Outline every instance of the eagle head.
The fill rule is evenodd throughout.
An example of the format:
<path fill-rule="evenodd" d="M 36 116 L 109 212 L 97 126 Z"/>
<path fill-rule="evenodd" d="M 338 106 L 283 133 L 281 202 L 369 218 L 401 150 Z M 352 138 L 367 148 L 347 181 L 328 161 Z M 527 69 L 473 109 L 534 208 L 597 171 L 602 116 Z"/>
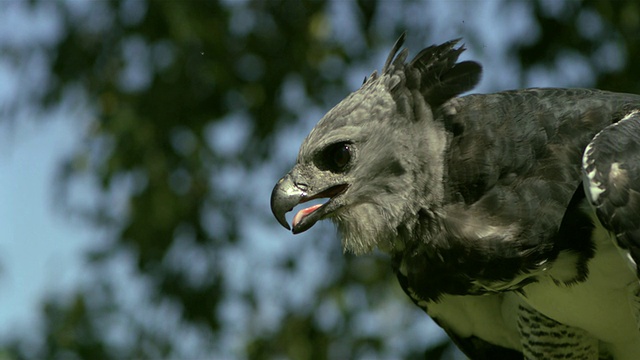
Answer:
<path fill-rule="evenodd" d="M 481 66 L 474 62 L 456 62 L 464 47 L 455 48 L 458 39 L 424 49 L 410 62 L 406 64 L 407 48 L 399 52 L 404 40 L 404 33 L 394 45 L 380 75 L 376 72 L 367 78 L 360 89 L 349 95 L 323 117 L 302 143 L 295 167 L 276 183 L 271 196 L 271 208 L 276 219 L 286 228 L 291 229 L 284 215 L 300 203 L 320 198 L 328 198 L 327 202 L 302 209 L 293 218 L 292 229 L 295 234 L 306 231 L 319 220 L 329 218 L 336 224 L 341 235 L 344 250 L 359 254 L 369 252 L 376 247 L 386 251 L 402 250 L 402 235 L 411 236 L 420 210 L 436 210 L 443 198 L 444 155 L 449 137 L 444 124 L 436 119 L 437 108 L 452 97 L 473 88 L 480 78 Z"/>

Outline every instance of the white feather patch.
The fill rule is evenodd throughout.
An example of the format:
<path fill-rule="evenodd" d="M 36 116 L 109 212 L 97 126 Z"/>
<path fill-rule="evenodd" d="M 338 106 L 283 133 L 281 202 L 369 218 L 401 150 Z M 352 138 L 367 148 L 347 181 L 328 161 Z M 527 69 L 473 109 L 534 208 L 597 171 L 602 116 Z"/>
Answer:
<path fill-rule="evenodd" d="M 583 156 L 582 163 L 584 174 L 587 180 L 584 184 L 585 191 L 590 202 L 592 203 L 596 203 L 599 197 L 605 189 L 603 188 L 601 183 L 595 180 L 595 177 L 597 173 L 597 167 L 592 165 L 594 164 L 594 159 L 592 159 L 593 150 L 593 140 L 586 148 Z M 592 139 L 595 140 L 598 135 Z M 592 169 L 587 172 L 590 167 Z"/>

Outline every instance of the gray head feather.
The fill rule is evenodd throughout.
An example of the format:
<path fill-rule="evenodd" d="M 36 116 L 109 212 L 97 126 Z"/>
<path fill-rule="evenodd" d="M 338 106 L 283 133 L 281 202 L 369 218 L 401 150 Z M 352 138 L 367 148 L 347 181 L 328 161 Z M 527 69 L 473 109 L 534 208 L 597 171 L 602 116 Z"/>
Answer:
<path fill-rule="evenodd" d="M 404 33 L 394 45 L 379 76 L 375 73 L 367 79 L 360 89 L 351 94 L 332 109 L 321 119 L 302 144 L 296 166 L 309 178 L 323 182 L 326 188 L 334 184 L 347 184 L 346 190 L 330 199 L 333 211 L 322 216 L 333 220 L 342 236 L 344 249 L 358 254 L 368 252 L 377 247 L 387 251 L 402 250 L 403 238 L 412 236 L 420 210 L 436 211 L 443 198 L 443 157 L 449 136 L 440 121 L 434 120 L 434 109 L 450 98 L 473 87 L 479 78 L 481 69 L 478 64 L 469 62 L 455 63 L 463 48 L 453 48 L 457 41 L 430 47 L 420 52 L 410 63 L 406 63 L 408 49 L 400 50 L 405 38 Z M 347 144 L 351 155 L 348 166 L 338 172 L 321 166 L 328 149 L 336 144 Z"/>

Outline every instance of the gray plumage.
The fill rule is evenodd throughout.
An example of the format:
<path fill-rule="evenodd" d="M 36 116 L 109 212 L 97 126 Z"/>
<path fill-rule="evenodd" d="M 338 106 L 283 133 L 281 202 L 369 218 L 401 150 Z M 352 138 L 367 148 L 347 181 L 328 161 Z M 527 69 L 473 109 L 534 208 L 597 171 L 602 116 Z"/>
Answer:
<path fill-rule="evenodd" d="M 317 198 L 329 198 L 328 202 L 300 210 L 293 219 L 293 233 L 305 231 L 322 219 L 331 219 L 338 228 L 345 251 L 363 254 L 377 248 L 390 254 L 400 283 L 407 294 L 442 326 L 463 351 L 473 359 L 514 358 L 596 358 L 635 359 L 640 352 L 640 288 L 637 275 L 640 262 L 640 112 L 640 96 L 585 89 L 532 89 L 456 97 L 478 83 L 482 69 L 476 62 L 457 62 L 463 47 L 456 47 L 457 40 L 426 48 L 407 64 L 408 50 L 400 51 L 404 36 L 394 46 L 380 74 L 374 72 L 357 91 L 351 94 L 325 115 L 302 143 L 295 167 L 279 181 L 272 193 L 271 206 L 278 221 L 289 229 L 285 214 L 298 204 Z"/>

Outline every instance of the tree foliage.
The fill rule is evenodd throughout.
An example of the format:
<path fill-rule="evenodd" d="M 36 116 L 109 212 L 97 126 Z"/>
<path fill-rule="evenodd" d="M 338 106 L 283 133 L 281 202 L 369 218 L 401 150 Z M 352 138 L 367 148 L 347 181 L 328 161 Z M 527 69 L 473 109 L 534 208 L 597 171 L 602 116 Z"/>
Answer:
<path fill-rule="evenodd" d="M 66 210 L 85 218 L 100 230 L 95 248 L 87 255 L 90 280 L 71 294 L 55 294 L 42 302 L 42 326 L 37 332 L 3 340 L 6 353 L 15 358 L 173 358 L 206 356 L 260 359 L 283 358 L 445 358 L 455 356 L 441 333 L 427 330 L 435 327 L 400 293 L 384 256 L 357 258 L 342 254 L 334 233 L 317 231 L 293 240 L 269 217 L 267 201 L 271 187 L 293 159 L 301 138 L 320 115 L 357 85 L 355 81 L 381 65 L 381 58 L 401 31 L 428 43 L 449 40 L 435 35 L 440 31 L 468 38 L 467 45 L 483 60 L 493 56 L 482 52 L 482 44 L 493 40 L 481 36 L 471 16 L 480 5 L 449 14 L 451 20 L 438 21 L 443 3 L 368 1 L 347 2 L 301 1 L 108 1 L 80 4 L 43 1 L 29 3 L 30 8 L 45 7 L 55 13 L 61 25 L 60 36 L 46 44 L 8 47 L 7 55 L 18 61 L 31 57 L 36 50 L 45 54 L 49 78 L 32 100 L 44 113 L 65 101 L 77 102 L 89 109 L 75 120 L 87 131 L 81 147 L 60 167 L 57 199 Z M 520 69 L 513 86 L 530 85 L 542 74 L 578 73 L 577 85 L 640 93 L 640 71 L 633 60 L 640 57 L 640 6 L 633 1 L 536 2 L 500 1 L 502 15 L 526 17 L 533 22 L 532 36 L 504 44 L 506 57 Z M 95 200 L 79 199 L 75 194 L 84 183 L 96 191 Z"/>

